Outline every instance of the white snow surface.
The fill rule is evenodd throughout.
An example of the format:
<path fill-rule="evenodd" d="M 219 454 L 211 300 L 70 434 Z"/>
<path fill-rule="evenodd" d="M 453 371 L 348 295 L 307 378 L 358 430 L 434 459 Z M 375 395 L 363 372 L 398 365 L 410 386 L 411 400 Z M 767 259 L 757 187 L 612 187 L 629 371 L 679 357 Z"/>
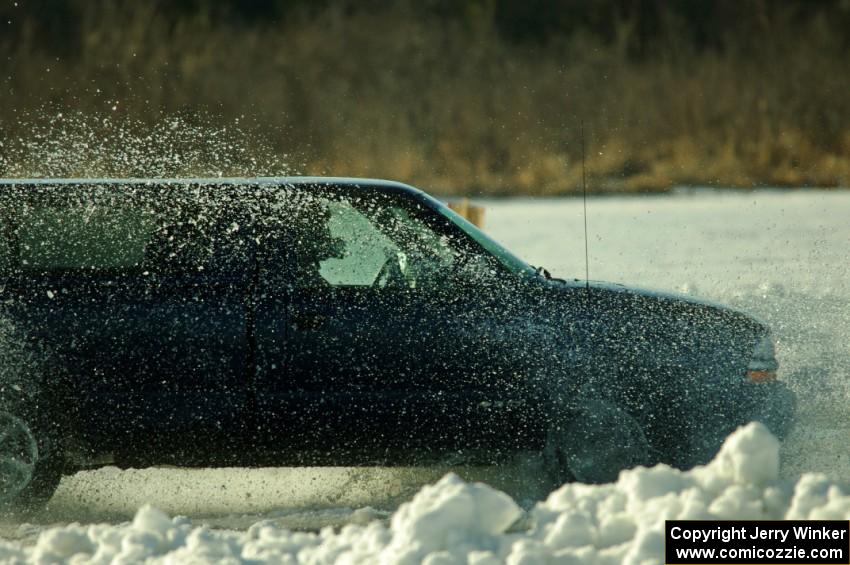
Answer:
<path fill-rule="evenodd" d="M 686 473 L 662 466 L 624 471 L 616 483 L 596 486 L 569 483 L 550 493 L 543 503 L 528 503 L 539 469 L 530 464 L 505 473 L 476 469 L 346 469 L 102 470 L 66 477 L 39 524 L 0 523 L 0 562 L 41 563 L 431 563 L 564 563 L 569 564 L 662 563 L 663 524 L 665 519 L 850 519 L 850 490 L 844 483 L 850 472 L 850 282 L 850 192 L 809 191 L 698 192 L 642 198 L 591 198 L 588 204 L 591 278 L 680 291 L 719 300 L 760 316 L 773 328 L 778 345 L 780 375 L 799 396 L 798 424 L 782 445 L 757 423 L 730 435 L 714 462 Z M 486 230 L 533 264 L 546 266 L 557 277 L 582 278 L 585 270 L 580 199 L 521 200 L 487 201 Z"/>
<path fill-rule="evenodd" d="M 616 483 L 605 485 L 565 484 L 526 514 L 508 495 L 482 483 L 468 483 L 451 473 L 421 490 L 394 513 L 388 525 L 376 520 L 365 525 L 349 524 L 340 529 L 327 527 L 316 533 L 295 532 L 261 520 L 245 531 L 219 530 L 195 526 L 187 517 L 170 517 L 149 505 L 140 508 L 131 522 L 115 525 L 70 525 L 44 531 L 30 548 L 7 542 L 0 544 L 0 561 L 34 563 L 188 563 L 436 564 L 639 564 L 662 563 L 664 521 L 670 519 L 850 519 L 850 493 L 821 474 L 807 474 L 794 481 L 779 479 L 779 442 L 760 423 L 752 423 L 731 434 L 712 463 L 684 473 L 664 465 L 623 471 Z"/>

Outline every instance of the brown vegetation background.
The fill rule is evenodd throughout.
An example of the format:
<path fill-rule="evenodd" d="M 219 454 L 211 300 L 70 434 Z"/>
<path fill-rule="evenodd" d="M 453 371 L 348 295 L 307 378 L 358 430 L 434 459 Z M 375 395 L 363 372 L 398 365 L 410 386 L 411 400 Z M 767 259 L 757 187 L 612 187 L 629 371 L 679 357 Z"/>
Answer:
<path fill-rule="evenodd" d="M 2 0 L 0 15 L 0 158 L 0 176 L 21 173 L 11 160 L 31 159 L 35 175 L 48 147 L 61 148 L 66 130 L 60 115 L 89 116 L 88 135 L 97 138 L 101 124 L 113 134 L 122 120 L 149 138 L 138 150 L 169 154 L 167 145 L 178 142 L 204 152 L 206 137 L 248 131 L 250 141 L 222 170 L 222 174 L 268 174 L 271 153 L 301 174 L 371 176 L 401 180 L 443 193 L 552 194 L 576 191 L 580 177 L 580 122 L 584 123 L 591 191 L 655 191 L 678 185 L 759 186 L 850 186 L 850 1 L 769 1 L 553 0 L 292 1 L 256 0 L 252 2 L 188 0 L 133 2 L 93 0 Z M 71 159 L 88 160 L 105 149 L 92 138 L 88 153 L 78 137 Z M 178 140 L 164 125 L 173 117 L 193 135 Z M 135 174 L 131 156 L 115 174 Z M 210 146 L 226 152 L 229 144 L 220 140 Z"/>

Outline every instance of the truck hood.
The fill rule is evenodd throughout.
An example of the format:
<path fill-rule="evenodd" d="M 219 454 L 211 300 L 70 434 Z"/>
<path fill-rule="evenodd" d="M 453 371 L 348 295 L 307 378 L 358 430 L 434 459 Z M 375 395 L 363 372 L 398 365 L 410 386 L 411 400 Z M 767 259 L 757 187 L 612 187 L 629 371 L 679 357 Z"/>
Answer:
<path fill-rule="evenodd" d="M 718 302 L 674 292 L 602 281 L 592 281 L 586 282 L 581 280 L 561 281 L 552 279 L 551 285 L 571 294 L 587 293 L 591 305 L 605 306 L 605 309 L 615 308 L 628 311 L 646 311 L 659 315 L 663 313 L 670 316 L 685 315 L 703 317 L 724 322 L 745 330 L 759 333 L 768 332 L 767 324 L 751 315 Z"/>

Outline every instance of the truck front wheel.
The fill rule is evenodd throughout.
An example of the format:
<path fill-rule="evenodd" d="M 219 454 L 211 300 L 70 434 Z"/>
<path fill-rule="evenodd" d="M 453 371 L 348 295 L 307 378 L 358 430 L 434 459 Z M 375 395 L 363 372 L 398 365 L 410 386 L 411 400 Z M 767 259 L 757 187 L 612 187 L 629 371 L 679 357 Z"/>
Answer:
<path fill-rule="evenodd" d="M 648 464 L 650 457 L 649 445 L 639 423 L 624 410 L 612 404 L 599 400 L 585 401 L 577 410 L 564 411 L 568 418 L 556 418 L 550 427 L 547 439 L 546 456 L 555 479 L 560 484 L 571 480 L 586 483 L 603 483 L 616 481 L 621 470 Z"/>

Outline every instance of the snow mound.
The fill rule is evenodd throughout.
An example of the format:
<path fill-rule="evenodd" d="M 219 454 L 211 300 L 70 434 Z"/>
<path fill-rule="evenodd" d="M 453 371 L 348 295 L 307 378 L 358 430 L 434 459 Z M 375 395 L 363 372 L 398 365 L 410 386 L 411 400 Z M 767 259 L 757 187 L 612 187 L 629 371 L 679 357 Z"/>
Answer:
<path fill-rule="evenodd" d="M 388 526 L 376 521 L 365 525 L 350 524 L 337 531 L 329 527 L 317 533 L 297 533 L 261 521 L 244 532 L 210 530 L 181 517 L 172 518 L 149 506 L 140 509 L 132 522 L 119 525 L 70 526 L 43 531 L 32 548 L 0 541 L 0 561 L 47 563 L 126 563 L 130 562 L 175 563 L 187 562 L 353 564 L 513 564 L 646 564 L 663 562 L 662 545 L 665 519 L 850 519 L 850 493 L 821 475 L 805 474 L 795 482 L 778 480 L 779 443 L 762 424 L 754 423 L 739 429 L 727 439 L 718 455 L 709 465 L 684 472 L 664 466 L 623 471 L 616 483 L 605 485 L 565 484 L 526 515 L 509 496 L 482 483 L 467 483 L 452 473 L 424 489 L 397 510 Z M 517 531 L 520 519 L 530 524 L 527 530 Z"/>

